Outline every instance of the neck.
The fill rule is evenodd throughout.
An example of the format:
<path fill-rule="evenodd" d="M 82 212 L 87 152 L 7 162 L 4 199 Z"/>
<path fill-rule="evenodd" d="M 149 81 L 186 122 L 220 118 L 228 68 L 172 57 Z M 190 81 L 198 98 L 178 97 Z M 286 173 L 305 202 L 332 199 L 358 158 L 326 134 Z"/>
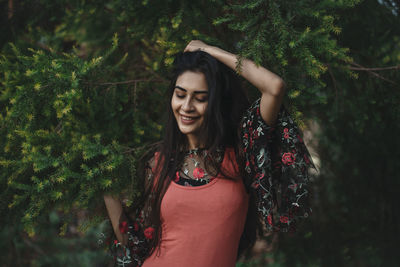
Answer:
<path fill-rule="evenodd" d="M 192 135 L 187 135 L 188 147 L 188 149 L 193 150 L 191 149 L 201 148 L 205 146 L 201 144 L 196 136 Z"/>

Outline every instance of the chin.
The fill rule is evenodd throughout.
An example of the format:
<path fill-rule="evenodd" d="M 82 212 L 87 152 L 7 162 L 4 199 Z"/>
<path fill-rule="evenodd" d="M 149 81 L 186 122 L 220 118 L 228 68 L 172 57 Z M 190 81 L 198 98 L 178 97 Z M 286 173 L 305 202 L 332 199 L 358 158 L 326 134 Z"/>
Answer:
<path fill-rule="evenodd" d="M 181 133 L 185 135 L 191 134 L 195 134 L 197 132 L 196 129 L 186 129 L 183 127 L 178 127 Z"/>

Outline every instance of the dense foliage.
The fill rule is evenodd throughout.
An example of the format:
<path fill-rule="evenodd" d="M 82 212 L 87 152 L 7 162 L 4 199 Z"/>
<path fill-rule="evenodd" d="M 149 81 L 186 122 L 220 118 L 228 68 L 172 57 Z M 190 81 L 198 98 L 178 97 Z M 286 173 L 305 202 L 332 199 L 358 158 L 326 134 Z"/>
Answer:
<path fill-rule="evenodd" d="M 86 210 L 88 220 L 77 223 L 81 232 L 105 219 L 102 193 L 128 191 L 137 195 L 136 185 L 140 177 L 135 177 L 135 167 L 144 145 L 158 140 L 162 131 L 165 102 L 164 89 L 168 86 L 169 68 L 175 53 L 182 51 L 190 40 L 198 39 L 255 61 L 283 77 L 288 87 L 286 100 L 302 128 L 313 132 L 313 145 L 320 164 L 320 173 L 315 177 L 314 212 L 309 224 L 295 237 L 282 236 L 279 240 L 274 262 L 290 266 L 295 262 L 300 266 L 319 265 L 382 265 L 395 263 L 394 243 L 399 234 L 399 212 L 395 205 L 399 181 L 395 179 L 399 146 L 400 54 L 399 4 L 393 0 L 293 1 L 258 0 L 246 1 L 78 1 L 0 1 L 2 11 L 0 41 L 0 223 L 11 235 L 3 233 L 2 253 L 18 256 L 18 249 L 9 242 L 15 235 L 38 246 L 46 246 L 39 240 L 48 233 L 52 210 L 64 219 L 55 225 L 59 228 L 51 233 L 71 234 L 77 210 Z M 245 83 L 252 98 L 256 98 L 257 90 Z M 11 264 L 12 257 L 6 257 L 4 262 Z M 51 264 L 36 259 L 38 265 Z M 25 237 L 22 228 L 31 236 Z"/>

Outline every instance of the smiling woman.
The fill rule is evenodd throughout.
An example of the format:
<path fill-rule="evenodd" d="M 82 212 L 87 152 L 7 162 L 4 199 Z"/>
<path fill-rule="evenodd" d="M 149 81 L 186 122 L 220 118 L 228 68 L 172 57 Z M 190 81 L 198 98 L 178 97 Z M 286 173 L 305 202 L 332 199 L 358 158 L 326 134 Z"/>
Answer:
<path fill-rule="evenodd" d="M 257 237 L 263 235 L 262 220 L 268 231 L 294 231 L 297 220 L 308 217 L 310 210 L 307 201 L 308 168 L 313 166 L 307 150 L 302 140 L 300 131 L 281 103 L 284 93 L 283 81 L 276 75 L 262 67 L 258 67 L 250 60 L 243 60 L 242 76 L 260 90 L 261 96 L 251 107 L 235 72 L 236 56 L 216 47 L 209 46 L 200 41 L 192 41 L 183 52 L 176 55 L 168 95 L 167 118 L 163 140 L 152 147 L 144 157 L 138 176 L 143 178 L 143 194 L 131 208 L 123 207 L 118 199 L 105 195 L 105 202 L 117 238 L 112 245 L 119 266 L 190 266 L 194 267 L 207 266 L 233 267 L 242 253 L 252 248 Z"/>
<path fill-rule="evenodd" d="M 202 128 L 208 103 L 208 88 L 206 79 L 203 73 L 199 72 L 186 71 L 179 76 L 177 80 L 173 96 L 171 100 L 171 106 L 180 131 L 187 136 L 188 140 L 189 148 L 194 149 L 201 146 L 198 142 L 198 136 Z M 202 88 L 202 90 L 197 90 L 197 88 Z"/>

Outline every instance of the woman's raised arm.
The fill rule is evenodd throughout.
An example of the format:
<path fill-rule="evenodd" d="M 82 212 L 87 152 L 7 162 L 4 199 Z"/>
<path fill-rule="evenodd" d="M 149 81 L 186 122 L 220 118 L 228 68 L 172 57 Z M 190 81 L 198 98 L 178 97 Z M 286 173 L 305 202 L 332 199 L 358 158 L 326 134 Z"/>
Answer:
<path fill-rule="evenodd" d="M 274 125 L 280 109 L 285 91 L 285 85 L 283 80 L 277 75 L 261 66 L 257 67 L 255 63 L 248 59 L 243 59 L 240 71 L 240 75 L 261 91 L 260 112 L 261 116 L 266 123 L 271 126 Z M 200 50 L 208 53 L 212 56 L 235 71 L 238 60 L 236 55 L 214 46 L 210 46 L 199 40 L 192 40 L 187 46 L 184 51 L 193 51 Z"/>

